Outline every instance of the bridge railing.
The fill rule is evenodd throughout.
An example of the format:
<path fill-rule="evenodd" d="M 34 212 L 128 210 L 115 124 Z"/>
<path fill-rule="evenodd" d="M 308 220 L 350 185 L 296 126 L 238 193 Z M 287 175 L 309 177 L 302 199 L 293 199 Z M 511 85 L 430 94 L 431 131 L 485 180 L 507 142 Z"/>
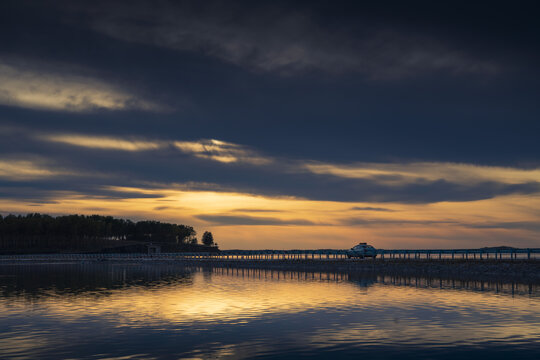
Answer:
<path fill-rule="evenodd" d="M 21 260 L 38 261 L 66 261 L 89 260 L 142 260 L 209 259 L 232 260 L 330 260 L 348 258 L 349 250 L 320 249 L 318 250 L 225 250 L 217 252 L 193 252 L 152 254 L 138 253 L 83 254 L 35 254 L 13 255 L 0 255 L 0 261 L 17 261 Z M 451 259 L 474 259 L 478 260 L 489 259 L 540 259 L 540 248 L 512 249 L 420 249 L 414 250 L 400 249 L 394 250 L 380 249 L 376 250 L 377 257 L 384 260 L 407 259 L 438 259 L 442 260 Z"/>

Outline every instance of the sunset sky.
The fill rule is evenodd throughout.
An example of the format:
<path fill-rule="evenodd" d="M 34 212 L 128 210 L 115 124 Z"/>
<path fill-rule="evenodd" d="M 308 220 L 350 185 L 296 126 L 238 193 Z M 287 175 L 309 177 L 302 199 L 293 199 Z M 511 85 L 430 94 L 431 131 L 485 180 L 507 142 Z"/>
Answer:
<path fill-rule="evenodd" d="M 149 219 L 193 225 L 199 235 L 210 230 L 222 249 L 349 248 L 361 240 L 380 248 L 469 248 L 492 246 L 540 247 L 540 28 L 533 2 L 492 2 L 380 1 L 367 3 L 331 1 L 44 1 L 0 1 L 0 213 L 101 214 L 136 220 Z"/>

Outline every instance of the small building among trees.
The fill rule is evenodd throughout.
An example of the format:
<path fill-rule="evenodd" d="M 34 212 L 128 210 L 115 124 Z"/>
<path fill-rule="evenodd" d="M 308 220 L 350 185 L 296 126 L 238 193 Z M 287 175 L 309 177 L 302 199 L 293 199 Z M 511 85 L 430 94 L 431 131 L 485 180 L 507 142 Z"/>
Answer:
<path fill-rule="evenodd" d="M 161 253 L 161 247 L 160 245 L 149 243 L 151 244 L 147 244 L 148 255 L 159 254 Z"/>

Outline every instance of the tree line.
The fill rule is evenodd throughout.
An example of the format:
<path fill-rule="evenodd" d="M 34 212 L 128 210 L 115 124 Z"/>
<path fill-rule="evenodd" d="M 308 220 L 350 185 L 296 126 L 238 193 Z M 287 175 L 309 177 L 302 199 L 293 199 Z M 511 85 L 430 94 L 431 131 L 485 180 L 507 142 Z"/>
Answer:
<path fill-rule="evenodd" d="M 154 221 L 142 221 L 134 222 L 130 220 L 115 218 L 111 216 L 89 215 L 69 215 L 56 217 L 37 213 L 32 214 L 0 216 L 0 251 L 19 250 L 52 250 L 56 251 L 77 249 L 84 250 L 93 250 L 110 247 L 135 245 L 139 243 L 158 243 L 168 247 L 168 249 L 179 250 L 186 249 L 192 251 L 203 245 L 197 245 L 196 231 L 191 226 Z M 205 232 L 204 246 L 214 247 L 213 238 L 210 233 L 211 242 Z"/>

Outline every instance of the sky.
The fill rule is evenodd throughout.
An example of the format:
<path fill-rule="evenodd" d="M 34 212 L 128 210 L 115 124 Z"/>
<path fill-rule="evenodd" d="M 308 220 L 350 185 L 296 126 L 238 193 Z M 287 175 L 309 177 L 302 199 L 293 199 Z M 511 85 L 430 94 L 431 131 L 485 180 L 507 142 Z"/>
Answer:
<path fill-rule="evenodd" d="M 102 214 L 135 220 L 150 219 L 192 225 L 200 235 L 209 230 L 222 249 L 282 249 L 347 248 L 365 241 L 379 248 L 472 248 L 490 246 L 540 247 L 540 29 L 534 2 L 326 1 L 16 1 L 0 1 L 0 214 Z"/>

